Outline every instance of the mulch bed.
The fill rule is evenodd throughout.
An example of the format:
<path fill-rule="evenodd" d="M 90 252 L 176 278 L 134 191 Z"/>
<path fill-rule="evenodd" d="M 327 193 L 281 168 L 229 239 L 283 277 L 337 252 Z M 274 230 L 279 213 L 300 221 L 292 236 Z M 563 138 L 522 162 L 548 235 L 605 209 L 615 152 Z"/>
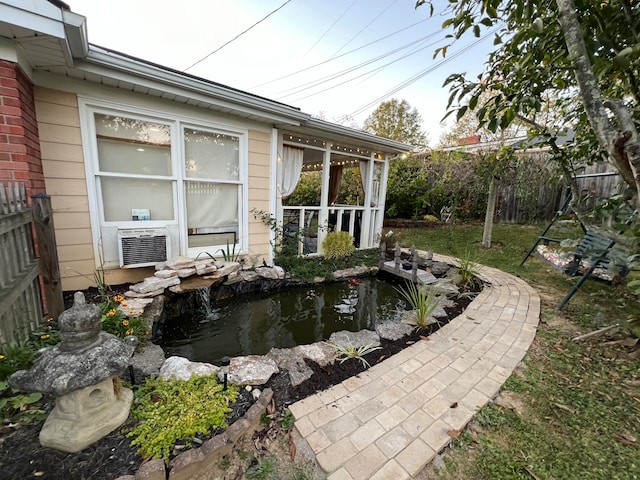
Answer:
<path fill-rule="evenodd" d="M 125 436 L 127 428 L 132 425 L 126 424 L 90 447 L 76 454 L 70 454 L 51 449 L 41 447 L 38 440 L 41 425 L 27 425 L 4 434 L 0 431 L 0 479 L 5 480 L 24 480 L 34 478 L 40 478 L 50 480 L 111 480 L 123 475 L 134 475 L 143 460 L 135 455 L 135 447 L 130 446 L 130 439 Z M 315 373 L 311 378 L 295 388 L 292 387 L 286 371 L 273 376 L 266 386 L 273 389 L 276 408 L 283 408 L 316 392 L 324 390 L 364 371 L 365 367 L 360 361 L 355 360 L 342 363 L 337 362 L 327 367 L 321 367 L 314 363 L 309 364 Z M 364 357 L 371 367 L 416 342 L 425 341 L 439 326 L 432 325 L 428 328 L 415 332 L 396 341 L 382 341 L 381 349 L 370 353 Z M 454 306 L 446 309 L 448 316 L 440 322 L 440 326 L 459 315 L 473 299 L 467 297 L 458 300 Z M 242 416 L 252 403 L 245 398 L 232 413 L 232 421 Z M 54 407 L 51 400 L 43 407 L 48 412 Z M 87 294 L 87 301 L 93 301 L 92 295 L 98 291 Z"/>

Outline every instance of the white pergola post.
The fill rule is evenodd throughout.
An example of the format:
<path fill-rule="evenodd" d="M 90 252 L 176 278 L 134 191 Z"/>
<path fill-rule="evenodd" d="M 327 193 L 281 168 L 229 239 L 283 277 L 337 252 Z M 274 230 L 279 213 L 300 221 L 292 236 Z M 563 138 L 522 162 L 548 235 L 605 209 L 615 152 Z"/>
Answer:
<path fill-rule="evenodd" d="M 364 188 L 365 192 L 363 215 L 360 236 L 360 248 L 370 248 L 372 245 L 370 233 L 372 226 L 372 216 L 374 212 L 371 207 L 373 192 L 373 184 L 375 161 L 374 163 L 375 154 L 372 152 L 368 161 L 367 172 Z"/>
<path fill-rule="evenodd" d="M 373 233 L 375 238 L 376 236 L 380 236 L 383 227 L 385 206 L 387 185 L 389 170 L 390 160 L 388 155 L 385 155 L 384 161 L 380 162 L 382 165 L 382 170 L 378 198 L 378 206 L 377 204 L 378 213 L 376 216 L 376 225 Z"/>
<path fill-rule="evenodd" d="M 323 254 L 322 245 L 327 233 L 328 221 L 328 200 L 330 173 L 331 145 L 327 142 L 323 157 L 323 164 L 321 182 L 321 190 L 320 209 L 318 222 L 317 245 L 317 254 Z"/>

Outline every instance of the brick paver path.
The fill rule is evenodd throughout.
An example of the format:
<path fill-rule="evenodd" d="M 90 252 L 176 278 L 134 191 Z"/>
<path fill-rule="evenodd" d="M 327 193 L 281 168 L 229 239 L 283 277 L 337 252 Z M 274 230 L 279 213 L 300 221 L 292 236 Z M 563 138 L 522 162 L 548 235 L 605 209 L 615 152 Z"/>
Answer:
<path fill-rule="evenodd" d="M 329 475 L 329 480 L 408 479 L 420 472 L 450 440 L 449 430 L 460 430 L 470 421 L 475 411 L 489 402 L 498 392 L 501 386 L 524 356 L 535 336 L 540 313 L 540 300 L 536 291 L 519 278 L 489 267 L 481 267 L 479 275 L 487 285 L 462 314 L 430 337 L 430 341 L 418 342 L 363 373 L 329 389 L 306 398 L 289 407 L 296 419 L 295 427 L 314 452 L 318 463 Z M 436 260 L 455 264 L 454 258 L 435 255 Z"/>

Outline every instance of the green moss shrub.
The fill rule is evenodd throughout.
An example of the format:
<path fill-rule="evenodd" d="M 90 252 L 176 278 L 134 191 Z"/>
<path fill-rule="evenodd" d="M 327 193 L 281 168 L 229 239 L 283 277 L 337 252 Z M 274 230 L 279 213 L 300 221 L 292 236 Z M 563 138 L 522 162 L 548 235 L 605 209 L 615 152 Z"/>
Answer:
<path fill-rule="evenodd" d="M 132 415 L 138 422 L 127 435 L 135 438 L 130 444 L 139 447 L 137 454 L 144 458 L 161 458 L 168 463 L 170 455 L 177 441 L 185 441 L 188 446 L 198 433 L 208 434 L 217 429 L 227 428 L 226 417 L 231 410 L 227 403 L 237 400 L 238 389 L 230 384 L 225 392 L 222 385 L 213 377 L 201 377 L 194 375 L 188 380 L 174 380 L 148 379 L 136 392 Z"/>
<path fill-rule="evenodd" d="M 323 251 L 325 256 L 331 258 L 336 258 L 347 257 L 353 253 L 355 249 L 354 244 L 354 239 L 348 232 L 339 231 L 328 233 L 322 244 Z"/>

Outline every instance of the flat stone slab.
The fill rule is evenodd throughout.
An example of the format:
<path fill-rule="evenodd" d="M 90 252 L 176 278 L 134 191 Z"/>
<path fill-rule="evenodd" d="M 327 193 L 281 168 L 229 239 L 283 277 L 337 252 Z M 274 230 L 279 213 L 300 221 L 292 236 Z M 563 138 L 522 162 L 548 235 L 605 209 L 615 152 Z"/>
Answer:
<path fill-rule="evenodd" d="M 406 335 L 410 334 L 414 329 L 414 327 L 405 323 L 400 322 L 396 321 L 386 321 L 376 326 L 376 331 L 380 338 L 392 341 L 398 340 Z"/>
<path fill-rule="evenodd" d="M 263 385 L 270 379 L 272 375 L 279 372 L 279 368 L 274 360 L 265 356 L 253 355 L 231 358 L 229 369 L 228 378 L 229 383 L 240 386 L 249 385 Z M 221 371 L 218 374 L 218 379 L 223 381 L 223 375 Z"/>
<path fill-rule="evenodd" d="M 334 362 L 336 353 L 334 348 L 329 345 L 325 342 L 319 342 L 309 345 L 301 345 L 288 349 L 284 349 L 272 348 L 266 356 L 275 362 L 279 368 L 287 371 L 293 386 L 297 386 L 312 377 L 313 371 L 304 360 L 307 359 L 321 366 L 325 366 Z"/>
<path fill-rule="evenodd" d="M 189 380 L 193 374 L 200 376 L 216 376 L 219 370 L 219 367 L 206 363 L 200 362 L 192 362 L 183 357 L 173 356 L 166 359 L 161 368 L 159 374 L 159 378 L 166 380 L 172 379 L 172 378 L 180 380 Z"/>
<path fill-rule="evenodd" d="M 143 347 L 140 352 L 136 352 L 131 359 L 131 364 L 133 367 L 136 378 L 136 382 L 139 382 L 142 377 L 158 376 L 159 372 L 165 361 L 165 355 L 163 350 L 160 346 L 150 343 Z"/>
<path fill-rule="evenodd" d="M 380 337 L 376 332 L 368 330 L 362 330 L 358 332 L 340 331 L 332 333 L 329 339 L 329 343 L 343 347 L 347 347 L 352 346 L 357 348 L 367 346 L 380 346 Z"/>

